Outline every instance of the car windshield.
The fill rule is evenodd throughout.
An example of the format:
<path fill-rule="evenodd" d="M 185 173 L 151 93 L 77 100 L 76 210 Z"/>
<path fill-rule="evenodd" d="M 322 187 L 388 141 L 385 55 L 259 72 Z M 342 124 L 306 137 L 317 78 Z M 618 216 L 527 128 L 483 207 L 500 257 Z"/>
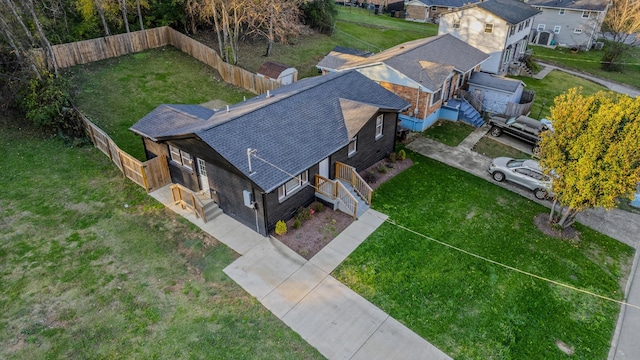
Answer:
<path fill-rule="evenodd" d="M 512 117 L 508 119 L 506 123 L 506 124 L 510 124 L 509 125 L 514 123 L 516 120 L 516 118 L 514 117 Z"/>
<path fill-rule="evenodd" d="M 506 166 L 509 168 L 521 167 L 524 161 L 525 160 L 512 160 L 508 162 L 507 162 Z"/>

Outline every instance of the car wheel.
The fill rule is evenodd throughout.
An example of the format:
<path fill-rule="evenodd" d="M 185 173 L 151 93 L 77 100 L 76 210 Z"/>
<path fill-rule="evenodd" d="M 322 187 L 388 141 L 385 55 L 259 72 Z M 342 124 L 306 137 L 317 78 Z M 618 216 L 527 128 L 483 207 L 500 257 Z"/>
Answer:
<path fill-rule="evenodd" d="M 498 137 L 502 134 L 502 130 L 499 128 L 494 126 L 494 127 L 491 128 L 490 133 L 493 137 Z"/>
<path fill-rule="evenodd" d="M 502 172 L 498 171 L 497 171 L 493 173 L 492 176 L 495 181 L 500 182 L 504 181 L 505 177 L 505 176 Z"/>
<path fill-rule="evenodd" d="M 537 189 L 534 191 L 534 195 L 537 199 L 541 200 L 543 200 L 547 199 L 548 195 L 548 194 L 547 190 L 543 189 L 539 188 L 541 189 Z"/>
<path fill-rule="evenodd" d="M 533 147 L 532 150 L 533 155 L 538 156 L 540 155 L 540 146 L 537 145 Z"/>

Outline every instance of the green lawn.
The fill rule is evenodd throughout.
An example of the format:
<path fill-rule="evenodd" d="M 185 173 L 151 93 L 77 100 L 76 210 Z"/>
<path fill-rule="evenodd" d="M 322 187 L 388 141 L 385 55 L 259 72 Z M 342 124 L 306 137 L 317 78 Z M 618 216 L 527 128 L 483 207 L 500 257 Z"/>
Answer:
<path fill-rule="evenodd" d="M 608 72 L 600 69 L 600 60 L 605 52 L 602 50 L 592 50 L 585 52 L 572 53 L 570 49 L 557 47 L 556 49 L 548 48 L 537 46 L 531 46 L 535 59 L 570 69 L 591 74 L 595 76 L 611 80 L 619 83 L 626 84 L 638 88 L 640 83 L 640 48 L 636 47 L 632 49 L 624 60 L 625 64 L 621 70 L 617 72 Z"/>
<path fill-rule="evenodd" d="M 583 87 L 583 94 L 592 94 L 602 90 L 607 90 L 605 87 L 588 80 L 559 71 L 554 70 L 541 80 L 535 79 L 528 77 L 514 77 L 526 83 L 526 90 L 536 91 L 535 97 L 530 116 L 537 119 L 549 117 L 550 113 L 550 106 L 552 106 L 555 97 L 565 92 L 570 88 L 575 87 Z"/>
<path fill-rule="evenodd" d="M 536 214 L 547 213 L 547 209 L 482 179 L 412 153 L 414 165 L 374 192 L 373 207 L 389 215 L 391 220 L 428 237 L 420 236 L 386 222 L 361 245 L 332 273 L 335 277 L 420 335 L 456 359 L 563 359 L 568 357 L 556 347 L 556 341 L 561 341 L 574 349 L 576 359 L 606 359 L 619 308 L 617 304 L 560 287 L 501 267 L 433 242 L 432 238 L 519 269 L 615 299 L 621 299 L 633 252 L 632 248 L 577 224 L 581 241 L 564 241 L 547 237 L 536 228 L 533 221 Z"/>
<path fill-rule="evenodd" d="M 484 136 L 474 145 L 473 150 L 474 151 L 490 158 L 500 157 L 501 156 L 505 157 L 509 157 L 517 159 L 529 159 L 533 157 L 526 153 L 520 151 L 510 146 L 503 144 L 492 139 L 488 136 Z"/>
<path fill-rule="evenodd" d="M 242 101 L 244 96 L 251 98 L 253 94 L 223 82 L 217 72 L 202 63 L 172 47 L 167 47 L 70 68 L 67 73 L 74 85 L 74 102 L 88 117 L 109 134 L 122 149 L 141 160 L 145 160 L 141 139 L 128 130 L 130 126 L 161 104 L 198 104 L 217 99 L 233 104 Z"/>
<path fill-rule="evenodd" d="M 39 135 L 14 119 L 0 117 L 0 171 L 3 175 L 3 184 L 0 188 L 0 305 L 0 359 L 151 359 L 156 358 L 193 359 L 319 359 L 323 357 L 221 271 L 238 256 L 233 251 L 207 236 L 187 221 L 167 210 L 150 197 L 138 186 L 127 180 L 101 152 L 91 147 L 72 148 L 58 139 Z"/>
<path fill-rule="evenodd" d="M 455 122 L 446 120 L 439 120 L 423 132 L 423 136 L 427 137 L 453 147 L 458 145 L 470 134 L 476 129 L 472 126 L 460 121 Z"/>

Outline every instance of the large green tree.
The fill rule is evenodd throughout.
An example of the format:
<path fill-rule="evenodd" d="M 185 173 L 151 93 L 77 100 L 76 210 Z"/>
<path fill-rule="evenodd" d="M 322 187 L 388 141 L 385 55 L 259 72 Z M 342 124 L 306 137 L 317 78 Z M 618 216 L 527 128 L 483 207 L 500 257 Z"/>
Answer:
<path fill-rule="evenodd" d="M 620 197 L 632 197 L 640 180 L 640 97 L 632 98 L 626 95 L 603 91 L 587 96 L 583 95 L 580 88 L 573 88 L 555 98 L 551 113 L 554 131 L 544 134 L 541 143 L 541 165 L 553 179 L 552 189 L 556 196 L 550 218 L 562 227 L 570 226 L 579 212 L 590 208 L 601 207 L 608 209 L 615 207 Z M 556 204 L 561 204 L 558 217 L 555 216 Z"/>

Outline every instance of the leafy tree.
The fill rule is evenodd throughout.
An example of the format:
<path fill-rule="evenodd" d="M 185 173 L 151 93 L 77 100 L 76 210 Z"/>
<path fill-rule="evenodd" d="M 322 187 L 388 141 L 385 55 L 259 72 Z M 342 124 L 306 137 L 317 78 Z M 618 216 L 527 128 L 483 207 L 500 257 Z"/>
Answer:
<path fill-rule="evenodd" d="M 602 207 L 609 209 L 613 208 L 621 197 L 632 197 L 640 180 L 640 97 L 632 98 L 626 95 L 602 91 L 590 96 L 582 96 L 581 89 L 573 88 L 555 98 L 551 113 L 554 131 L 545 133 L 541 142 L 541 166 L 553 179 L 552 189 L 556 196 L 549 218 L 563 228 L 570 226 L 579 212 L 589 208 Z M 558 203 L 562 205 L 559 209 L 559 219 L 555 213 Z"/>
<path fill-rule="evenodd" d="M 338 12 L 335 1 L 331 0 L 305 0 L 301 8 L 304 15 L 304 23 L 313 29 L 325 34 L 332 34 L 334 30 Z"/>
<path fill-rule="evenodd" d="M 287 43 L 290 37 L 301 33 L 300 14 L 300 0 L 254 0 L 253 5 L 248 8 L 247 25 L 247 31 L 245 35 L 249 35 L 256 34 L 266 39 L 268 44 L 266 49 L 265 56 L 269 56 L 271 52 L 273 45 L 276 41 Z"/>
<path fill-rule="evenodd" d="M 602 30 L 610 40 L 604 49 L 604 54 L 601 60 L 601 66 L 604 70 L 613 71 L 619 69 L 619 62 L 629 50 L 640 43 L 640 0 L 613 0 L 612 5 L 609 9 L 603 22 Z"/>

